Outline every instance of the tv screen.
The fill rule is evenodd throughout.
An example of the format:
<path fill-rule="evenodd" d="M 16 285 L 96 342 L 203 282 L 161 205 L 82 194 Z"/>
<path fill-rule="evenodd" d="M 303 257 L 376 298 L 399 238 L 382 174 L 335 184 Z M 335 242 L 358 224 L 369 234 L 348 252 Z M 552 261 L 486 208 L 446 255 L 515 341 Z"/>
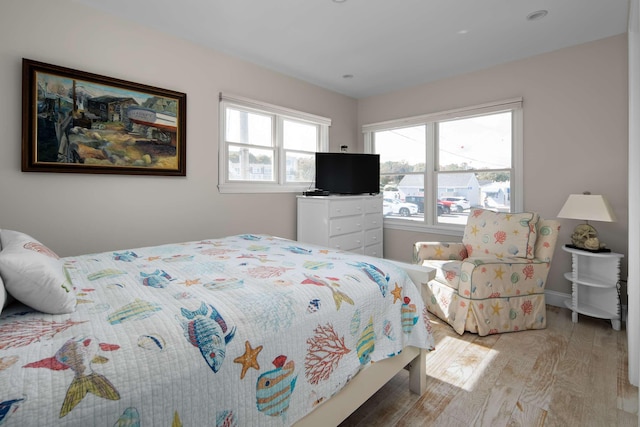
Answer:
<path fill-rule="evenodd" d="M 332 194 L 376 194 L 380 192 L 379 180 L 380 178 L 380 156 L 376 154 L 340 153 L 333 153 L 319 152 L 315 154 L 316 181 L 315 188 L 326 191 Z"/>

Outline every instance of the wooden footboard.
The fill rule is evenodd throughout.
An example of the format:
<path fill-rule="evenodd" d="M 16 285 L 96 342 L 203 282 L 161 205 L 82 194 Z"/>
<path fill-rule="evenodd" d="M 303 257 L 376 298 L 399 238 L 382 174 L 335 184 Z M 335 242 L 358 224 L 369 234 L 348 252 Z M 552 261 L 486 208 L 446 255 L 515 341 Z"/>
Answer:
<path fill-rule="evenodd" d="M 406 347 L 399 355 L 370 365 L 353 378 L 347 385 L 330 399 L 320 405 L 312 412 L 293 425 L 297 427 L 312 426 L 336 426 L 345 419 L 394 376 L 404 368 L 409 366 L 410 374 L 410 390 L 417 394 L 423 394 L 426 388 L 426 351 L 415 347 Z"/>

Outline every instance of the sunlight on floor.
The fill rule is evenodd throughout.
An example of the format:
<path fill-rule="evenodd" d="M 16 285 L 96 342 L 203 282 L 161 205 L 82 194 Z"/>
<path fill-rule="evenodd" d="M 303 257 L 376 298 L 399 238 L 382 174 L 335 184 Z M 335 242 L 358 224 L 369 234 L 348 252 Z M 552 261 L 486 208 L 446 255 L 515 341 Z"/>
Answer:
<path fill-rule="evenodd" d="M 437 340 L 436 346 L 436 350 L 432 353 L 427 354 L 427 375 L 441 381 L 449 383 L 467 391 L 473 391 L 478 381 L 482 376 L 484 372 L 493 362 L 498 355 L 499 351 L 486 348 L 474 343 L 470 343 L 464 339 L 451 336 L 444 336 Z M 453 348 L 460 350 L 454 353 L 448 350 Z M 455 354 L 455 360 L 450 359 L 451 354 Z M 442 351 L 438 354 L 439 349 L 447 349 L 446 352 Z M 441 370 L 442 365 L 447 367 Z"/>
<path fill-rule="evenodd" d="M 465 391 L 472 391 L 474 390 L 478 380 L 482 377 L 484 371 L 492 364 L 494 360 L 497 356 L 499 352 L 492 349 L 482 361 L 479 366 L 471 367 L 466 367 L 467 370 L 472 370 L 472 374 L 467 380 L 462 387 Z"/>

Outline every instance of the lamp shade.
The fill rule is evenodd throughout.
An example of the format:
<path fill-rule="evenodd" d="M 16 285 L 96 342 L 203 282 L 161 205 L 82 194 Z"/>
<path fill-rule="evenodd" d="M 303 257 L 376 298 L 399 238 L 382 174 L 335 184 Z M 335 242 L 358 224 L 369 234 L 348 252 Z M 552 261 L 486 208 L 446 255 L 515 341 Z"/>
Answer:
<path fill-rule="evenodd" d="M 560 218 L 612 222 L 616 221 L 615 215 L 607 200 L 602 195 L 580 194 L 571 194 L 560 211 L 557 216 Z"/>

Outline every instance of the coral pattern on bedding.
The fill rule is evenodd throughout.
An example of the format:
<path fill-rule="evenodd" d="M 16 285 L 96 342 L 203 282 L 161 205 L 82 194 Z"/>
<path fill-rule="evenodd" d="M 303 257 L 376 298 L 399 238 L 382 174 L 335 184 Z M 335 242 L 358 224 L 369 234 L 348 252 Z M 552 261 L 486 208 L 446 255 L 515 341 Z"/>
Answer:
<path fill-rule="evenodd" d="M 17 303 L 6 308 L 0 316 L 0 425 L 13 426 L 35 425 L 64 426 L 111 425 L 168 426 L 173 425 L 258 426 L 289 426 L 341 389 L 346 383 L 369 364 L 397 355 L 408 345 L 432 350 L 434 343 L 420 291 L 400 268 L 383 260 L 263 235 L 241 235 L 232 237 L 62 258 L 78 299 L 75 313 L 53 315 L 41 313 Z"/>

